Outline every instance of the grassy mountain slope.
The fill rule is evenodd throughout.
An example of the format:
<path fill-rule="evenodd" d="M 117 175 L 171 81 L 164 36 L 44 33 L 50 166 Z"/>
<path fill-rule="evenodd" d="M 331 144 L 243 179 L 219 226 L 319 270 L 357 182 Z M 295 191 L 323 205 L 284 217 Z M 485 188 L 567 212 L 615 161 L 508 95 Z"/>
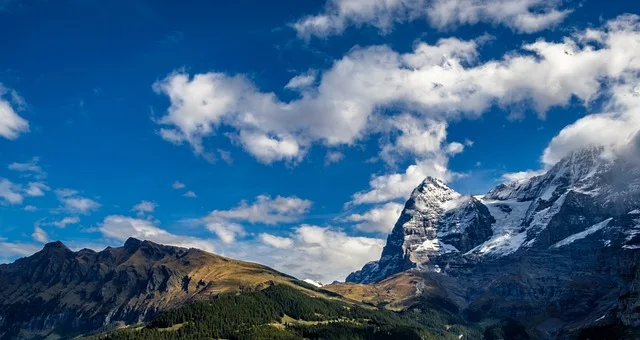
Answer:
<path fill-rule="evenodd" d="M 10 264 L 0 265 L 0 338 L 9 339 L 18 337 L 27 338 L 41 336 L 78 334 L 112 326 L 133 324 L 150 320 L 161 311 L 178 307 L 195 301 L 206 300 L 223 293 L 258 291 L 275 283 L 294 287 L 309 294 L 332 297 L 296 284 L 297 279 L 261 265 L 229 259 L 199 250 L 165 246 L 146 241 L 129 239 L 123 247 L 109 248 L 99 252 L 84 249 L 75 253 L 59 242 L 47 244 L 42 251 Z"/>

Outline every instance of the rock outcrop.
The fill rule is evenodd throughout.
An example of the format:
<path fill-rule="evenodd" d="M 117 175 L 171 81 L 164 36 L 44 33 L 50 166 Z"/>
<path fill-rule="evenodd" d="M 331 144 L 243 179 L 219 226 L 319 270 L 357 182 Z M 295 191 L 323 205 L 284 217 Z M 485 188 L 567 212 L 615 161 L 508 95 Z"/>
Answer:
<path fill-rule="evenodd" d="M 559 162 L 545 174 L 521 181 L 500 185 L 483 196 L 463 196 L 436 179 L 428 178 L 414 190 L 388 240 L 380 260 L 365 265 L 363 269 L 348 276 L 346 281 L 357 283 L 373 283 L 405 270 L 417 270 L 437 281 L 446 282 L 451 299 L 458 302 L 469 320 L 489 318 L 518 318 L 538 336 L 545 338 L 571 336 L 588 327 L 622 324 L 626 327 L 640 327 L 640 287 L 638 280 L 640 257 L 640 165 L 634 159 L 610 153 L 604 147 L 592 147 L 574 152 Z"/>
<path fill-rule="evenodd" d="M 20 259 L 11 264 L 0 265 L 0 339 L 31 338 L 55 334 L 64 337 L 122 325 L 148 321 L 160 311 L 179 306 L 188 302 L 213 296 L 223 292 L 248 291 L 258 289 L 274 282 L 291 284 L 294 279 L 267 267 L 256 264 L 233 260 L 195 249 L 187 249 L 156 244 L 131 238 L 122 247 L 106 249 L 97 253 L 86 248 L 75 253 L 60 242 L 49 243 L 39 252 L 29 257 Z"/>

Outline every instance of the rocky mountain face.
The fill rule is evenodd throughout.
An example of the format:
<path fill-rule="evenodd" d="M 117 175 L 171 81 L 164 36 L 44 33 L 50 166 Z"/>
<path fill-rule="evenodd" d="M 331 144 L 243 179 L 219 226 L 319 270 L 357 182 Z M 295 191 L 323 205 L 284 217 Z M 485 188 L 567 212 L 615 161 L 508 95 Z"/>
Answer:
<path fill-rule="evenodd" d="M 621 324 L 627 327 L 640 327 L 640 164 L 632 157 L 616 156 L 603 147 L 593 147 L 571 153 L 543 175 L 516 182 L 499 185 L 484 196 L 463 196 L 436 179 L 427 177 L 413 192 L 387 241 L 380 260 L 366 264 L 363 269 L 349 275 L 346 281 L 356 283 L 375 283 L 401 271 L 414 270 L 441 284 L 469 319 L 475 321 L 487 318 L 516 318 L 526 324 L 533 334 L 542 338 L 573 337 L 585 328 Z"/>
<path fill-rule="evenodd" d="M 0 339 L 33 338 L 40 336 L 68 336 L 116 326 L 120 324 L 133 324 L 150 320 L 160 311 L 224 292 L 256 290 L 272 283 L 292 284 L 293 278 L 261 265 L 228 259 L 199 250 L 166 246 L 130 238 L 122 247 L 106 249 L 100 252 L 84 249 L 75 253 L 59 242 L 49 243 L 39 252 L 29 257 L 20 259 L 11 264 L 0 265 Z"/>

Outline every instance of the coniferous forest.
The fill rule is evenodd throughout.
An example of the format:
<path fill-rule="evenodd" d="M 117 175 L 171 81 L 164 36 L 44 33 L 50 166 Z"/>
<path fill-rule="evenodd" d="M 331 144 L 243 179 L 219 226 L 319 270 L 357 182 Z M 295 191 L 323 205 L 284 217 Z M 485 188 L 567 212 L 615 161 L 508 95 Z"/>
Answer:
<path fill-rule="evenodd" d="M 430 308 L 427 304 L 398 313 L 376 308 L 349 304 L 342 301 L 310 296 L 292 287 L 284 285 L 273 285 L 261 291 L 237 294 L 225 294 L 206 302 L 198 302 L 161 313 L 148 326 L 118 330 L 92 338 L 105 340 L 152 339 L 296 339 L 304 338 L 311 339 L 460 339 L 484 339 L 485 335 L 481 329 L 467 324 L 453 312 L 450 313 L 443 309 Z"/>

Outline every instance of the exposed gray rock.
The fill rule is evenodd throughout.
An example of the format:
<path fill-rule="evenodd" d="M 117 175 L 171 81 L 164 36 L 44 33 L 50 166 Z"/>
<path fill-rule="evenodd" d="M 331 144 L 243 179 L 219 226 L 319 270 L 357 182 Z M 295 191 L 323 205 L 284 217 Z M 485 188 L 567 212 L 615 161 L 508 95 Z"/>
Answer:
<path fill-rule="evenodd" d="M 571 153 L 543 175 L 526 180 L 500 185 L 483 196 L 473 197 L 460 195 L 438 180 L 427 178 L 413 193 L 387 241 L 381 259 L 348 276 L 347 282 L 367 283 L 376 282 L 398 272 L 412 268 L 431 274 L 436 281 L 446 277 L 446 285 L 468 318 L 472 320 L 487 318 L 518 318 L 541 338 L 574 337 L 583 328 L 619 323 L 629 327 L 640 327 L 640 285 L 639 281 L 640 245 L 640 164 L 631 158 L 617 155 L 602 147 L 593 147 Z M 465 292 L 461 302 L 460 291 Z"/>

